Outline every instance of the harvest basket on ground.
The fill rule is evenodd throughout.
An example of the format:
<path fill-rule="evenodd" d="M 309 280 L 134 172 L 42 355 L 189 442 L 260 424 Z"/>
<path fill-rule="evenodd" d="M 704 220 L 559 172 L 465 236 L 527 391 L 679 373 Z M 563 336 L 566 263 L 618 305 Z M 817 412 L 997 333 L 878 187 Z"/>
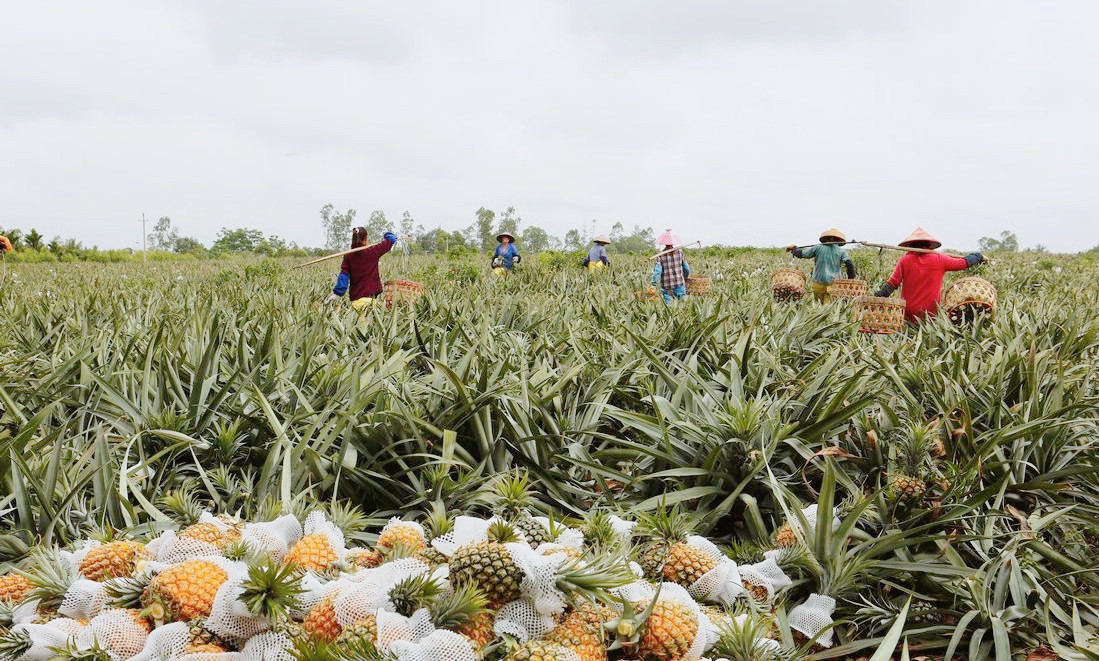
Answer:
<path fill-rule="evenodd" d="M 404 303 L 413 304 L 423 295 L 424 289 L 424 285 L 420 283 L 408 280 L 399 279 L 395 280 L 386 281 L 383 286 L 383 298 L 387 306 Z"/>
<path fill-rule="evenodd" d="M 830 287 L 830 295 L 837 299 L 852 300 L 865 295 L 868 290 L 868 285 L 867 281 L 860 279 L 835 279 Z"/>
<path fill-rule="evenodd" d="M 806 293 L 806 276 L 800 269 L 786 267 L 778 269 L 772 274 L 772 289 L 775 300 L 780 301 L 795 301 L 801 299 Z"/>
<path fill-rule="evenodd" d="M 995 288 L 990 282 L 979 277 L 973 276 L 960 279 L 948 288 L 945 294 L 942 307 L 946 310 L 952 322 L 959 323 L 970 321 L 979 314 L 992 315 L 997 307 L 997 293 Z"/>
<path fill-rule="evenodd" d="M 884 297 L 866 296 L 860 296 L 854 299 L 853 308 L 855 318 L 860 324 L 860 332 L 866 333 L 889 334 L 900 332 L 904 326 L 904 317 L 905 303 L 904 299 Z"/>
<path fill-rule="evenodd" d="M 708 294 L 712 288 L 712 280 L 710 276 L 688 276 L 686 279 L 686 290 L 689 295 L 701 295 Z"/>

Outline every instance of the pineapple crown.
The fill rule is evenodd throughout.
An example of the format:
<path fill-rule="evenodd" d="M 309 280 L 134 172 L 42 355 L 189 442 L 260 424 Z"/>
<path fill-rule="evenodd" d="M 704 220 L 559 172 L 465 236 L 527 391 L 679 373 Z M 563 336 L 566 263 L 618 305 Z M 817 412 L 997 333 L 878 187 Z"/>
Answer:
<path fill-rule="evenodd" d="M 197 523 L 205 509 L 195 495 L 193 486 L 180 489 L 175 489 L 165 492 L 158 500 L 162 509 L 167 511 L 175 521 L 179 521 L 182 527 Z"/>
<path fill-rule="evenodd" d="M 4 661 L 14 661 L 22 656 L 34 645 L 29 632 L 24 630 L 18 631 L 13 631 L 6 629 L 0 635 L 0 658 Z"/>
<path fill-rule="evenodd" d="M 129 577 L 114 578 L 105 582 L 105 589 L 113 605 L 119 608 L 141 608 L 141 595 L 153 577 L 152 572 L 144 571 Z"/>
<path fill-rule="evenodd" d="M 486 500 L 503 514 L 507 516 L 511 516 L 530 507 L 533 503 L 532 492 L 528 473 L 521 469 L 515 469 L 496 478 L 492 484 L 490 493 L 486 496 Z"/>
<path fill-rule="evenodd" d="M 63 601 L 65 595 L 76 578 L 74 569 L 57 548 L 44 548 L 35 553 L 28 564 L 35 569 L 28 573 L 24 574 L 34 586 L 27 597 L 39 600 L 40 607 L 44 609 L 57 609 Z"/>
<path fill-rule="evenodd" d="M 389 593 L 389 598 L 393 605 L 396 612 L 407 617 L 417 610 L 428 606 L 442 591 L 442 580 L 430 572 L 404 578 L 395 584 Z"/>
<path fill-rule="evenodd" d="M 448 512 L 446 505 L 440 499 L 432 502 L 424 523 L 424 531 L 428 541 L 432 540 L 445 534 L 453 529 L 454 525 L 454 519 Z"/>
<path fill-rule="evenodd" d="M 514 525 L 509 522 L 499 518 L 495 518 L 489 525 L 486 532 L 489 541 L 497 543 L 506 543 L 519 541 L 519 536 Z"/>
<path fill-rule="evenodd" d="M 657 540 L 670 542 L 683 541 L 693 530 L 697 519 L 676 506 L 669 508 L 662 504 L 652 512 L 642 513 L 639 517 L 638 533 L 652 540 Z"/>
<path fill-rule="evenodd" d="M 432 621 L 437 628 L 457 629 L 463 626 L 472 618 L 486 610 L 488 599 L 487 595 L 473 582 L 461 582 L 452 586 L 450 591 L 442 593 L 428 606 Z"/>
<path fill-rule="evenodd" d="M 247 579 L 242 582 L 240 599 L 254 616 L 272 623 L 285 620 L 291 611 L 295 610 L 300 606 L 303 589 L 301 585 L 302 575 L 295 566 L 272 562 L 265 562 L 261 564 L 249 566 Z"/>

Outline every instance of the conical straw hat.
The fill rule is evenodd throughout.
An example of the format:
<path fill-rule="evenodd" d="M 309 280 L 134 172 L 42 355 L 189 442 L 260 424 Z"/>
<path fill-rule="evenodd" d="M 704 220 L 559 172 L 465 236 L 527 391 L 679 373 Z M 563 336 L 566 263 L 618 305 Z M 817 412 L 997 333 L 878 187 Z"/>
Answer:
<path fill-rule="evenodd" d="M 612 242 L 606 234 L 598 234 L 593 240 L 593 242 L 602 244 L 606 245 Z"/>
<path fill-rule="evenodd" d="M 927 242 L 931 244 L 930 248 L 933 249 L 940 247 L 942 244 L 921 227 L 917 227 L 911 234 L 898 244 L 903 247 L 918 247 L 912 244 L 920 242 Z"/>
<path fill-rule="evenodd" d="M 669 228 L 656 238 L 654 242 L 656 246 L 661 247 L 671 245 L 676 245 L 680 243 L 679 238 L 674 234 L 670 228 Z"/>
<path fill-rule="evenodd" d="M 509 232 L 501 232 L 497 237 L 497 242 L 502 242 L 502 238 L 506 236 L 510 241 L 514 243 L 515 239 L 513 235 Z"/>
<path fill-rule="evenodd" d="M 846 238 L 845 234 L 836 228 L 831 228 L 821 233 L 819 240 L 823 243 L 828 238 L 837 238 L 841 242 L 846 242 Z"/>

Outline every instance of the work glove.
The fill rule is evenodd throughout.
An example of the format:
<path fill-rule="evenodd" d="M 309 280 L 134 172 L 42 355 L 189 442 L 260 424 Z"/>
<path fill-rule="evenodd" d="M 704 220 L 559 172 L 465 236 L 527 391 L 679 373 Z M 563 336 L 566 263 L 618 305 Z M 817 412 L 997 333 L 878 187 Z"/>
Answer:
<path fill-rule="evenodd" d="M 891 295 L 895 289 L 893 286 L 888 283 L 884 283 L 875 293 L 875 296 L 880 297 L 887 297 Z"/>
<path fill-rule="evenodd" d="M 513 259 L 513 263 L 517 264 L 521 262 L 521 255 L 516 254 Z"/>
<path fill-rule="evenodd" d="M 396 234 L 392 232 L 386 232 L 383 236 L 383 238 L 393 244 L 397 242 L 398 238 Z"/>
<path fill-rule="evenodd" d="M 986 261 L 984 257 L 979 252 L 975 252 L 969 254 L 964 257 L 967 263 L 967 267 L 971 267 L 978 264 L 982 263 Z"/>
<path fill-rule="evenodd" d="M 325 302 L 327 304 L 331 304 L 340 300 L 341 297 L 334 293 L 330 293 Z"/>

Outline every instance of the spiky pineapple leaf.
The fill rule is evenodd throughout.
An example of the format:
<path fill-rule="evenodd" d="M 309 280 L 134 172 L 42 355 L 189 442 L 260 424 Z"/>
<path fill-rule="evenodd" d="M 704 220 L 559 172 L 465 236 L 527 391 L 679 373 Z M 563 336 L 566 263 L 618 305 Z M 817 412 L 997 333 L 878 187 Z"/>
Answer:
<path fill-rule="evenodd" d="M 260 564 L 249 566 L 247 579 L 242 582 L 240 599 L 254 616 L 273 623 L 286 619 L 291 611 L 296 610 L 301 604 L 300 596 L 304 591 L 301 585 L 302 574 L 295 566 L 269 562 L 265 562 Z"/>

